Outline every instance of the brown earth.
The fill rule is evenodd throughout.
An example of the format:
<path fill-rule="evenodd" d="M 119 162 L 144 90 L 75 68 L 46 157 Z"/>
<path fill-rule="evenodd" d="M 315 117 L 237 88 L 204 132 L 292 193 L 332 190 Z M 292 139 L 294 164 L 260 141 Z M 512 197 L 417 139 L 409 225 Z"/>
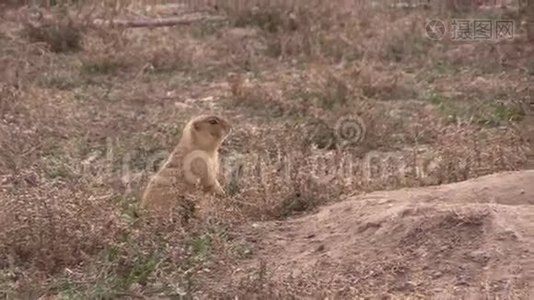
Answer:
<path fill-rule="evenodd" d="M 283 222 L 271 222 L 249 225 L 241 235 L 249 245 L 250 257 L 242 260 L 223 276 L 217 275 L 218 286 L 211 292 L 226 294 L 247 294 L 248 290 L 240 290 L 243 286 L 258 288 L 258 284 L 262 286 L 262 297 L 319 296 L 326 297 L 325 292 L 345 299 L 350 296 L 419 296 L 425 298 L 432 295 L 436 299 L 481 299 L 492 294 L 502 299 L 530 299 L 534 294 L 534 184 L 534 170 L 494 174 L 463 182 L 439 186 L 374 192 L 321 208 L 317 213 Z M 275 296 L 269 290 L 277 290 Z"/>

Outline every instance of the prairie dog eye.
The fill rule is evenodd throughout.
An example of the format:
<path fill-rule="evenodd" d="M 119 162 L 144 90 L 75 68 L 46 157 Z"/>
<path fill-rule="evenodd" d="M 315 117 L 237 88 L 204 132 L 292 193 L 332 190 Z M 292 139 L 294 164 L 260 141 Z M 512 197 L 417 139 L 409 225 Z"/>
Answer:
<path fill-rule="evenodd" d="M 219 123 L 218 122 L 216 119 L 213 119 L 209 120 L 209 122 L 211 125 L 215 125 Z"/>

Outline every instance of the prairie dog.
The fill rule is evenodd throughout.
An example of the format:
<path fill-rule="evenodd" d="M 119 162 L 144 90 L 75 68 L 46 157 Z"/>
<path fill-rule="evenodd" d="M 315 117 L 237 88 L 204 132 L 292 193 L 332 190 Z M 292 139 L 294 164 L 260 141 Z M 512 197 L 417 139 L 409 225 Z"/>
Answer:
<path fill-rule="evenodd" d="M 150 179 L 141 199 L 141 209 L 148 209 L 168 210 L 176 205 L 181 194 L 196 189 L 200 186 L 204 191 L 220 195 L 226 194 L 217 179 L 219 172 L 219 159 L 218 150 L 222 143 L 230 133 L 231 127 L 228 121 L 220 117 L 212 115 L 200 115 L 190 120 L 184 127 L 181 139 L 159 171 Z"/>

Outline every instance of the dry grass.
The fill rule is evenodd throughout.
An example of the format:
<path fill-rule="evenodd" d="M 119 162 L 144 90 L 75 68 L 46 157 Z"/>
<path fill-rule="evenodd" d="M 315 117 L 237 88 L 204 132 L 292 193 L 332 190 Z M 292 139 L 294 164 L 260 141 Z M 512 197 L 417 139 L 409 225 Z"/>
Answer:
<path fill-rule="evenodd" d="M 497 51 L 477 45 L 477 55 L 457 55 L 464 45 L 430 40 L 423 35 L 426 19 L 444 12 L 439 10 L 394 10 L 347 2 L 334 6 L 315 1 L 234 6 L 230 0 L 219 5 L 218 12 L 229 17 L 228 25 L 201 24 L 178 28 L 142 29 L 100 29 L 68 22 L 62 13 L 50 27 L 22 26 L 6 12 L 0 24 L 7 34 L 0 34 L 0 62 L 3 67 L 0 85 L 0 204 L 4 207 L 0 221 L 0 293 L 10 297 L 53 295 L 90 298 L 184 293 L 202 294 L 204 280 L 214 278 L 226 262 L 246 257 L 247 251 L 229 236 L 234 225 L 263 220 L 279 220 L 307 212 L 352 193 L 454 182 L 493 172 L 520 169 L 526 161 L 526 143 L 515 128 L 525 113 L 520 100 L 528 98 L 528 83 L 521 69 L 530 50 L 503 43 Z M 149 175 L 155 170 L 179 138 L 181 128 L 190 115 L 209 110 L 231 116 L 237 127 L 223 148 L 225 186 L 229 195 L 224 199 L 202 198 L 203 208 L 185 225 L 177 221 L 147 223 L 138 218 L 137 199 Z M 133 2 L 112 11 L 99 6 L 86 16 L 129 15 L 142 4 Z M 345 134 L 337 126 L 341 117 L 358 117 L 359 123 L 352 122 Z M 496 58 L 509 58 L 505 64 L 496 65 Z"/>

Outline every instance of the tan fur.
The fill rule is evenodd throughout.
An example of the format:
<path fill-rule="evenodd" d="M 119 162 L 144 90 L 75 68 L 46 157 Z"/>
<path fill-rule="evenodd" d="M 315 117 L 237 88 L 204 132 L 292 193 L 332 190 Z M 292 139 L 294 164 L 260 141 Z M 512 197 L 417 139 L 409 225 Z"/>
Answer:
<path fill-rule="evenodd" d="M 194 118 L 187 123 L 183 130 L 181 139 L 159 171 L 151 178 L 142 196 L 141 203 L 141 208 L 151 210 L 168 210 L 178 204 L 180 196 L 189 191 L 197 190 L 199 186 L 206 192 L 223 195 L 224 191 L 217 179 L 219 172 L 219 160 L 218 149 L 230 132 L 231 126 L 225 119 L 212 115 L 202 115 Z"/>

